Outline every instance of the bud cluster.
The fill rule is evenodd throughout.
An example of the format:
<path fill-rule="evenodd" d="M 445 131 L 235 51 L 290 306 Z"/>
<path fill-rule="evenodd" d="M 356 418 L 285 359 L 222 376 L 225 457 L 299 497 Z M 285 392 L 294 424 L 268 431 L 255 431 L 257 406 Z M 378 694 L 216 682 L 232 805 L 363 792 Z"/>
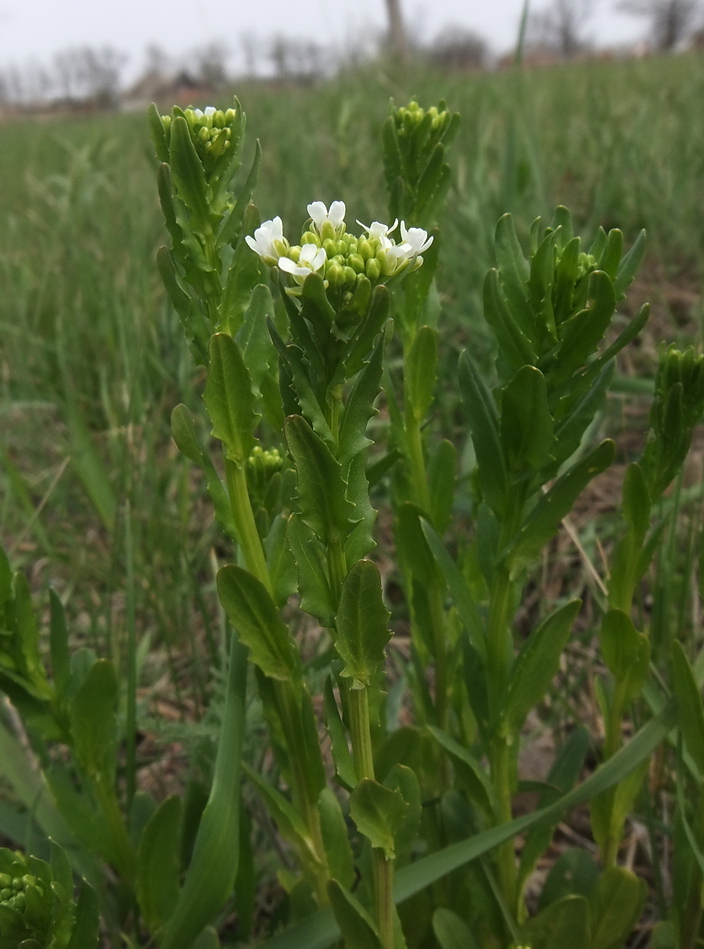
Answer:
<path fill-rule="evenodd" d="M 415 129 L 419 127 L 427 115 L 431 117 L 430 126 L 430 147 L 442 138 L 443 134 L 448 128 L 452 119 L 452 115 L 446 107 L 445 103 L 441 102 L 440 107 L 434 106 L 427 110 L 423 109 L 414 98 L 407 106 L 402 106 L 394 111 L 393 116 L 399 137 L 410 137 Z"/>
<path fill-rule="evenodd" d="M 52 912 L 54 908 L 55 895 L 51 887 L 51 872 L 47 863 L 3 848 L 0 852 L 0 946 L 10 945 L 9 939 L 17 940 L 12 945 L 24 944 L 23 940 L 33 940 L 30 945 L 49 945 L 52 936 L 51 929 Z"/>
<path fill-rule="evenodd" d="M 186 119 L 195 149 L 207 172 L 219 157 L 232 147 L 232 125 L 236 117 L 236 110 L 230 107 L 225 111 L 210 106 L 202 110 L 190 107 L 184 110 L 174 109 L 173 115 L 160 116 L 168 144 L 170 140 L 170 132 L 173 119 L 179 114 Z"/>
<path fill-rule="evenodd" d="M 359 223 L 364 232 L 357 236 L 348 232 L 344 221 L 345 207 L 343 202 L 335 201 L 328 210 L 321 201 L 308 205 L 309 221 L 298 245 L 292 245 L 284 238 L 282 221 L 279 217 L 263 223 L 247 241 L 248 245 L 269 265 L 289 275 L 291 279 L 291 292 L 297 292 L 311 273 L 319 273 L 327 290 L 352 297 L 357 293 L 368 293 L 374 285 L 385 282 L 406 272 L 412 272 L 423 264 L 422 254 L 434 241 L 422 228 L 406 228 L 404 221 L 400 225 L 401 242 L 397 243 L 391 236 L 398 226 L 398 221 L 390 227 L 377 221 L 368 226 Z"/>
<path fill-rule="evenodd" d="M 246 462 L 248 486 L 257 494 L 263 496 L 273 476 L 284 468 L 284 458 L 276 448 L 266 450 L 257 444 Z"/>

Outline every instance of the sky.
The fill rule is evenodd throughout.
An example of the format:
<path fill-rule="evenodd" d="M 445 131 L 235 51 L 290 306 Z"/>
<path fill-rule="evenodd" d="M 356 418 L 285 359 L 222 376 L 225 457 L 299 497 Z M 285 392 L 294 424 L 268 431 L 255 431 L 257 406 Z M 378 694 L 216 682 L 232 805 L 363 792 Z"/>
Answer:
<path fill-rule="evenodd" d="M 241 51 L 244 34 L 264 40 L 276 33 L 292 37 L 313 39 L 322 44 L 344 45 L 349 37 L 362 37 L 385 27 L 385 0 L 211 0 L 28 0 L 0 0 L 0 69 L 33 61 L 47 62 L 55 52 L 80 45 L 102 46 L 108 44 L 129 54 L 128 72 L 136 73 L 144 60 L 144 49 L 150 44 L 157 44 L 174 56 L 217 39 L 233 51 L 233 65 Z M 401 0 L 405 21 L 416 36 L 431 38 L 444 27 L 457 25 L 475 29 L 499 52 L 510 49 L 515 39 L 523 0 Z M 615 12 L 616 0 L 595 0 L 595 10 L 586 30 L 600 45 L 614 45 L 640 38 L 645 26 L 635 18 Z M 535 10 L 545 5 L 546 0 L 532 0 Z"/>

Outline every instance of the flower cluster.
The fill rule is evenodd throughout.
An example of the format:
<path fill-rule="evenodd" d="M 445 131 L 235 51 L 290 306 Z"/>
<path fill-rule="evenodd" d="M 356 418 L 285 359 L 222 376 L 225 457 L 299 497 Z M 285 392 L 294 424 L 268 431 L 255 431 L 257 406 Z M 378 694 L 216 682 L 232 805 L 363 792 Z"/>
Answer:
<path fill-rule="evenodd" d="M 218 158 L 231 147 L 232 132 L 231 127 L 236 115 L 236 111 L 230 108 L 225 111 L 216 109 L 211 106 L 204 110 L 188 108 L 181 112 L 175 110 L 175 114 L 182 114 L 188 124 L 197 153 L 206 166 Z M 173 115 L 162 116 L 162 122 L 168 142 Z"/>
<path fill-rule="evenodd" d="M 397 220 L 391 227 L 376 221 L 367 226 L 357 222 L 364 231 L 359 237 L 347 232 L 344 217 L 346 209 L 342 201 L 334 201 L 329 209 L 321 202 L 314 202 L 308 205 L 309 223 L 303 234 L 299 245 L 290 245 L 283 235 L 283 225 L 280 217 L 263 223 L 255 232 L 254 237 L 245 237 L 249 247 L 258 254 L 267 265 L 277 267 L 292 278 L 294 288 L 300 287 L 311 273 L 319 273 L 323 278 L 327 289 L 353 291 L 363 277 L 372 284 L 384 282 L 403 273 L 417 269 L 423 262 L 422 254 L 431 246 L 433 239 L 422 228 L 406 228 L 405 223 L 400 223 L 400 243 L 391 236 L 399 226 Z"/>

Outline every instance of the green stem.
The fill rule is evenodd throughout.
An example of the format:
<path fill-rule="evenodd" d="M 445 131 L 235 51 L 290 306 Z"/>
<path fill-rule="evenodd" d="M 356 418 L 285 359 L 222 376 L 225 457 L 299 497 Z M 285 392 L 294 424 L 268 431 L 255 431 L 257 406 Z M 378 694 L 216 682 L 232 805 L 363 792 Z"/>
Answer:
<path fill-rule="evenodd" d="M 444 597 L 442 587 L 436 584 L 431 584 L 427 590 L 434 656 L 434 679 L 435 709 L 438 727 L 445 730 L 447 722 L 448 679 L 447 668 L 447 648 L 445 630 Z"/>
<path fill-rule="evenodd" d="M 127 499 L 125 510 L 126 585 L 127 599 L 126 605 L 127 645 L 127 684 L 126 707 L 126 760 L 125 764 L 126 786 L 126 811 L 129 820 L 136 787 L 136 739 L 137 725 L 136 705 L 137 683 L 137 658 L 135 608 L 135 588 L 131 510 L 130 503 Z"/>
<path fill-rule="evenodd" d="M 498 804 L 498 823 L 509 823 L 512 819 L 512 748 L 504 737 L 498 735 L 493 741 L 490 750 L 490 761 L 492 780 L 497 792 Z M 514 842 L 511 838 L 497 849 L 497 864 L 502 893 L 507 904 L 513 913 L 518 910 L 517 873 Z"/>
<path fill-rule="evenodd" d="M 375 779 L 370 722 L 368 688 L 354 689 L 348 686 L 347 693 L 353 756 L 357 780 Z M 389 860 L 382 849 L 372 848 L 375 914 L 382 945 L 385 949 L 394 949 L 393 860 Z"/>
<path fill-rule="evenodd" d="M 227 486 L 237 539 L 241 547 L 247 569 L 262 582 L 269 592 L 273 592 L 269 573 L 262 544 L 251 507 L 244 466 L 227 459 L 225 465 Z"/>
<path fill-rule="evenodd" d="M 428 485 L 420 421 L 415 417 L 407 393 L 405 399 L 405 429 L 409 464 L 414 500 L 423 511 L 430 514 L 430 497 Z"/>

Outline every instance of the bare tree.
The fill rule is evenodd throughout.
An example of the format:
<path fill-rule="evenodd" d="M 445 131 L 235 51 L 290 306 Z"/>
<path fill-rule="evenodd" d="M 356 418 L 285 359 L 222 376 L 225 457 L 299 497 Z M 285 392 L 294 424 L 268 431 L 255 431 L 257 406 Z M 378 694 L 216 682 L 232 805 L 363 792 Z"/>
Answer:
<path fill-rule="evenodd" d="M 649 19 L 649 30 L 654 47 L 661 51 L 672 51 L 694 32 L 698 16 L 702 8 L 700 0 L 625 0 L 618 5 L 623 11 Z"/>
<path fill-rule="evenodd" d="M 229 81 L 227 65 L 229 57 L 229 50 L 222 42 L 214 41 L 194 51 L 194 56 L 198 80 L 205 86 L 212 89 L 216 89 L 227 85 Z"/>
<path fill-rule="evenodd" d="M 388 41 L 389 47 L 393 54 L 401 60 L 406 60 L 408 52 L 408 46 L 401 8 L 401 0 L 386 0 L 386 4 L 388 21 Z"/>
<path fill-rule="evenodd" d="M 587 48 L 588 44 L 584 34 L 584 28 L 592 12 L 593 4 L 588 0 L 552 0 L 549 6 L 538 10 L 529 15 L 527 30 L 527 47 L 548 52 L 570 59 Z"/>

